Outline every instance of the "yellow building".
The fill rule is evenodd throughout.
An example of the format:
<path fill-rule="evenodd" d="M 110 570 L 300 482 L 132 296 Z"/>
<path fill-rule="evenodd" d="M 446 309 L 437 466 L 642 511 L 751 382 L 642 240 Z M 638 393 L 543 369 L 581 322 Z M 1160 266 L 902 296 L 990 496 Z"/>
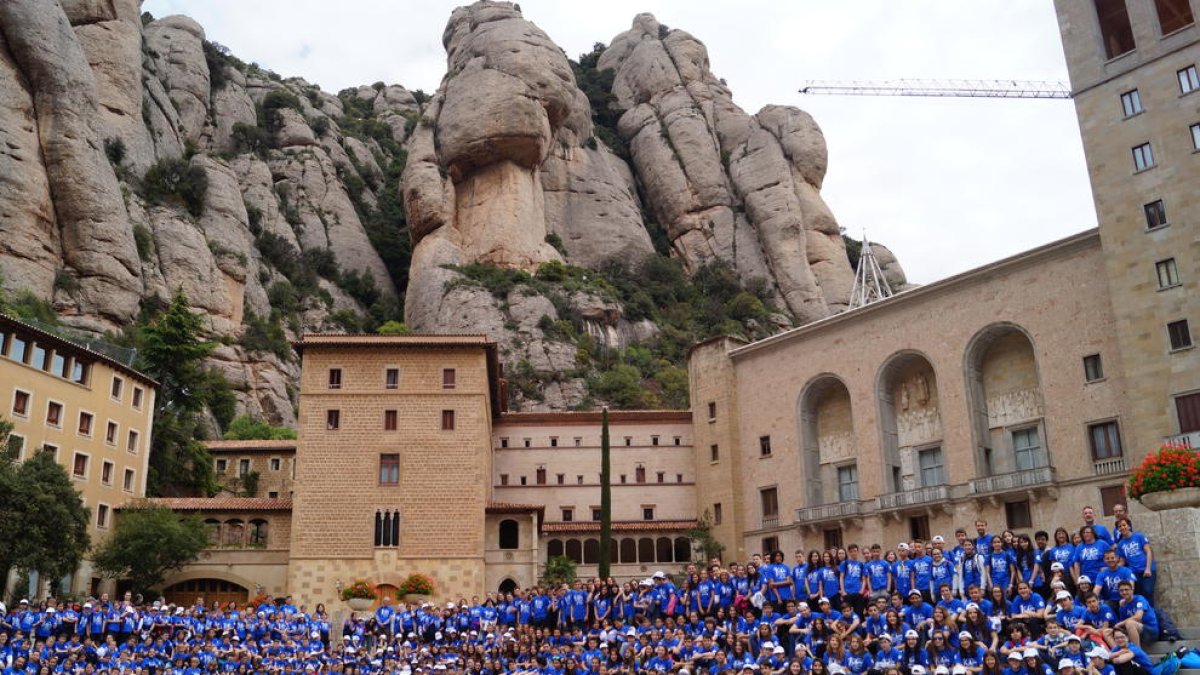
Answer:
<path fill-rule="evenodd" d="M 130 499 L 144 496 L 157 383 L 123 363 L 90 348 L 4 315 L 0 315 L 0 399 L 3 403 L 2 415 L 15 425 L 8 443 L 20 462 L 39 450 L 53 453 L 58 462 L 67 470 L 91 515 L 90 534 L 94 543 L 102 540 L 113 525 L 114 509 Z M 90 563 L 86 559 L 70 580 L 63 580 L 62 589 L 77 593 L 108 587 L 94 574 Z"/>

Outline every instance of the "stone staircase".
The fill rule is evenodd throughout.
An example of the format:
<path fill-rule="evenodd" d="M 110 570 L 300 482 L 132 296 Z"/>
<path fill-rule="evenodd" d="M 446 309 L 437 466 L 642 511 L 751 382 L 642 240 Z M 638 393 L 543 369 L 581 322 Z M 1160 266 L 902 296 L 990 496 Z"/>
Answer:
<path fill-rule="evenodd" d="M 1180 631 L 1185 640 L 1170 642 L 1161 640 L 1149 645 L 1146 649 L 1152 660 L 1156 663 L 1169 653 L 1186 646 L 1200 651 L 1200 628 L 1185 628 L 1181 627 Z M 1180 669 L 1177 675 L 1200 675 L 1200 669 Z"/>

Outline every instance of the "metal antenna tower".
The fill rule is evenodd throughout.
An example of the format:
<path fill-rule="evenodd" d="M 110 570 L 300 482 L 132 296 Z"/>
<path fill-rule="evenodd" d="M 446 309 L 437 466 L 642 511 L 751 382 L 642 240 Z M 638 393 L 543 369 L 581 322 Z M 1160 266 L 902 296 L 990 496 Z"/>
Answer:
<path fill-rule="evenodd" d="M 860 255 L 848 309 L 855 309 L 891 297 L 893 292 L 884 276 L 864 231 L 861 247 Z"/>

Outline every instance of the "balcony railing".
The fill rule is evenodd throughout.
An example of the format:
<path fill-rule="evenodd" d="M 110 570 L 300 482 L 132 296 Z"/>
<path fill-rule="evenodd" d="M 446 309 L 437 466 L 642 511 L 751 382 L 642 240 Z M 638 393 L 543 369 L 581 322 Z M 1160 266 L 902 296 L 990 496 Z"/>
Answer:
<path fill-rule="evenodd" d="M 1165 444 L 1188 449 L 1200 449 L 1200 431 L 1169 436 L 1164 439 Z"/>
<path fill-rule="evenodd" d="M 1126 460 L 1124 456 L 1120 456 L 1094 461 L 1094 475 L 1106 475 L 1124 473 L 1128 469 Z"/>
<path fill-rule="evenodd" d="M 795 522 L 801 524 L 822 521 L 858 517 L 862 511 L 861 502 L 856 500 L 796 509 Z"/>
<path fill-rule="evenodd" d="M 950 487 L 946 485 L 935 485 L 912 490 L 881 495 L 877 498 L 880 510 L 894 510 L 947 500 L 950 496 Z"/>
<path fill-rule="evenodd" d="M 976 479 L 970 481 L 970 491 L 974 494 L 985 494 L 1044 485 L 1054 482 L 1054 471 L 1053 467 L 1046 466 L 1027 470 Z"/>
<path fill-rule="evenodd" d="M 773 516 L 764 516 L 762 519 L 762 527 L 765 528 L 775 527 L 779 525 L 779 518 L 777 514 Z"/>

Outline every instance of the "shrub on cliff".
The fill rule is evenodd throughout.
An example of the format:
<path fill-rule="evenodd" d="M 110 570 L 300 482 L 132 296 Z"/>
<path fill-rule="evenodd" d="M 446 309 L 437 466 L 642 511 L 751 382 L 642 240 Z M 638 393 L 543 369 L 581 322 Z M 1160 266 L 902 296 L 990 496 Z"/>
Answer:
<path fill-rule="evenodd" d="M 198 216 L 202 214 L 204 206 L 204 200 L 208 187 L 208 177 L 203 169 L 181 158 L 160 160 L 149 168 L 141 180 L 139 194 L 151 204 L 160 204 L 173 201 L 183 205 L 191 215 Z"/>

